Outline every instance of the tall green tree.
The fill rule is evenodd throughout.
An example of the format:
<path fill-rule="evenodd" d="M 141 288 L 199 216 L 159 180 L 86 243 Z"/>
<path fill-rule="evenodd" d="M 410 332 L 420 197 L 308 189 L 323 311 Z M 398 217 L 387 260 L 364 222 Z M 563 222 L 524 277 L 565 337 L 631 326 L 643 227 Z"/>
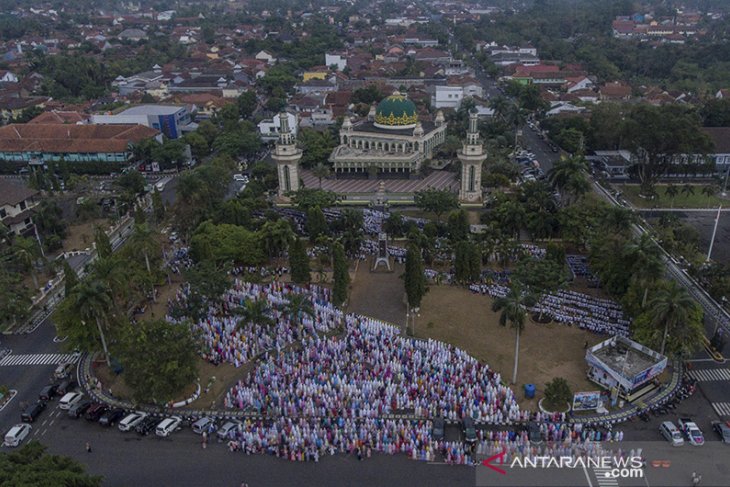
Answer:
<path fill-rule="evenodd" d="M 590 184 L 587 178 L 588 164 L 585 158 L 581 154 L 566 158 L 562 158 L 554 164 L 548 173 L 548 179 L 552 185 L 563 193 L 568 196 L 567 201 L 569 203 L 574 202 L 590 190 Z"/>
<path fill-rule="evenodd" d="M 96 248 L 99 258 L 106 258 L 112 255 L 112 246 L 108 236 L 105 231 L 102 227 L 97 225 L 94 229 L 94 233 Z"/>
<path fill-rule="evenodd" d="M 32 303 L 32 293 L 22 282 L 22 277 L 16 272 L 10 272 L 4 269 L 0 269 L 0 329 L 5 329 L 14 327 L 29 316 Z"/>
<path fill-rule="evenodd" d="M 164 203 L 162 199 L 161 193 L 155 188 L 152 195 L 152 201 L 154 216 L 155 223 L 159 224 L 164 220 L 166 212 L 166 208 Z"/>
<path fill-rule="evenodd" d="M 74 287 L 78 284 L 79 280 L 76 272 L 72 269 L 67 260 L 64 259 L 62 264 L 63 268 L 65 291 L 65 296 L 70 295 Z"/>
<path fill-rule="evenodd" d="M 457 195 L 447 190 L 428 189 L 419 191 L 414 194 L 414 202 L 421 210 L 434 214 L 439 222 L 443 214 L 454 209 L 458 208 L 458 202 Z"/>
<path fill-rule="evenodd" d="M 455 243 L 462 241 L 468 238 L 470 232 L 470 228 L 467 213 L 462 209 L 451 212 L 448 218 L 448 232 L 450 240 Z"/>
<path fill-rule="evenodd" d="M 333 272 L 334 276 L 333 295 L 332 299 L 334 304 L 337 306 L 341 306 L 347 301 L 348 289 L 350 281 L 349 270 L 348 271 L 349 266 L 345 254 L 344 247 L 337 241 L 333 246 Z"/>
<path fill-rule="evenodd" d="M 54 321 L 57 326 L 59 336 L 68 336 L 70 343 L 82 350 L 92 352 L 101 344 L 107 365 L 111 367 L 107 337 L 112 321 L 112 300 L 110 288 L 104 283 L 98 280 L 85 280 L 78 283 L 56 311 Z"/>
<path fill-rule="evenodd" d="M 420 308 L 421 303 L 424 296 L 428 290 L 426 278 L 424 274 L 424 265 L 421 253 L 421 249 L 410 243 L 406 253 L 405 272 L 403 277 L 408 304 L 410 309 Z"/>
<path fill-rule="evenodd" d="M 38 242 L 32 238 L 16 237 L 13 240 L 12 249 L 14 253 L 15 259 L 22 267 L 25 271 L 29 272 L 32 278 L 35 290 L 39 289 L 39 284 L 36 272 L 36 264 L 40 256 L 40 250 Z"/>
<path fill-rule="evenodd" d="M 291 278 L 293 282 L 300 284 L 305 284 L 310 282 L 311 276 L 311 272 L 309 262 L 309 258 L 307 254 L 306 248 L 302 239 L 296 238 L 291 245 L 289 253 L 289 265 L 291 273 Z"/>
<path fill-rule="evenodd" d="M 319 206 L 314 206 L 307 209 L 306 229 L 311 243 L 312 242 L 316 241 L 318 237 L 328 234 L 328 225 L 324 214 Z"/>
<path fill-rule="evenodd" d="M 657 291 L 654 297 L 649 302 L 649 309 L 651 309 L 653 314 L 652 324 L 659 328 L 663 328 L 662 340 L 661 342 L 660 353 L 664 355 L 667 338 L 671 335 L 682 334 L 682 328 L 687 326 L 692 321 L 691 316 L 697 307 L 696 303 L 682 286 L 673 281 L 669 281 L 667 284 Z"/>
<path fill-rule="evenodd" d="M 100 476 L 92 476 L 86 473 L 82 464 L 69 457 L 47 454 L 47 448 L 35 440 L 31 440 L 16 451 L 10 452 L 4 452 L 0 454 L 0 485 L 9 487 L 46 486 L 101 487 L 104 479 Z"/>
<path fill-rule="evenodd" d="M 531 295 L 523 293 L 519 286 L 512 284 L 506 296 L 495 299 L 492 306 L 492 310 L 496 312 L 500 312 L 499 322 L 501 326 L 507 326 L 508 323 L 515 331 L 515 355 L 512 379 L 511 383 L 516 385 L 519 357 L 520 337 L 525 325 L 527 314 L 527 308 L 534 305 L 535 301 Z"/>
<path fill-rule="evenodd" d="M 134 398 L 140 402 L 151 402 L 161 404 L 180 397 L 179 394 L 189 385 L 194 382 L 197 376 L 197 347 L 189 328 L 186 324 L 175 324 L 162 320 L 151 320 L 126 327 L 123 340 L 120 346 L 119 359 L 124 367 L 123 376 L 126 384 L 132 388 Z"/>
<path fill-rule="evenodd" d="M 247 322 L 265 327 L 273 326 L 276 322 L 271 315 L 271 310 L 266 300 L 259 299 L 257 300 L 248 299 L 244 302 L 244 306 L 234 309 L 234 313 L 239 315 L 243 318 L 237 323 L 239 328 L 243 327 Z"/>

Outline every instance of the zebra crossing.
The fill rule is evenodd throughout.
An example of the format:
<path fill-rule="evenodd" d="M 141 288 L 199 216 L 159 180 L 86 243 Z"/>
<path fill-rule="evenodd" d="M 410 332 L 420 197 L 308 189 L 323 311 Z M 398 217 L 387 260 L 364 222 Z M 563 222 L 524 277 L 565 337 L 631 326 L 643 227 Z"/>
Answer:
<path fill-rule="evenodd" d="M 698 381 L 730 381 L 730 369 L 722 368 L 716 368 L 712 369 L 708 369 L 690 370 L 687 374 L 692 378 Z"/>
<path fill-rule="evenodd" d="M 42 365 L 46 365 L 66 363 L 68 362 L 75 363 L 78 359 L 80 355 L 76 353 L 70 354 L 49 353 L 43 354 L 18 354 L 16 355 L 11 353 L 0 360 L 0 366 Z"/>
<path fill-rule="evenodd" d="M 711 404 L 716 413 L 721 417 L 730 417 L 730 402 L 715 402 Z"/>
<path fill-rule="evenodd" d="M 594 467 L 593 470 L 598 483 L 599 487 L 618 487 L 619 485 L 618 480 L 612 476 L 610 476 L 611 468 Z"/>

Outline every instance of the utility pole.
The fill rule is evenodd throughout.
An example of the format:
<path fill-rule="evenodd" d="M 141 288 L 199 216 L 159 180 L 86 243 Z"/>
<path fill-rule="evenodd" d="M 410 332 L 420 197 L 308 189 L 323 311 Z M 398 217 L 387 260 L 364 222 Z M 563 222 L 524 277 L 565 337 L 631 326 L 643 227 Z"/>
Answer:
<path fill-rule="evenodd" d="M 706 260 L 706 263 L 710 261 L 717 230 L 720 216 L 721 215 L 722 205 L 718 206 L 718 211 L 716 217 L 714 226 L 710 243 Z"/>

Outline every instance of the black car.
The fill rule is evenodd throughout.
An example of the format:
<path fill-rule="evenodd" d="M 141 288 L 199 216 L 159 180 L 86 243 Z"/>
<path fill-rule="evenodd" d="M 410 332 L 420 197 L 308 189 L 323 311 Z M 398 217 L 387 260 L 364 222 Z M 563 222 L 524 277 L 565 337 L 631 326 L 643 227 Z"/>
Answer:
<path fill-rule="evenodd" d="M 67 378 L 60 383 L 57 388 L 57 394 L 62 396 L 69 392 L 73 392 L 77 385 L 76 381 L 71 378 Z"/>
<path fill-rule="evenodd" d="M 433 419 L 432 438 L 435 440 L 443 440 L 445 435 L 445 423 L 444 418 L 438 417 Z"/>
<path fill-rule="evenodd" d="M 58 394 L 57 388 L 57 384 L 49 384 L 42 389 L 39 395 L 39 399 L 42 401 L 49 401 Z"/>
<path fill-rule="evenodd" d="M 87 410 L 85 413 L 85 419 L 96 422 L 105 412 L 109 410 L 109 408 L 107 405 L 100 403 L 93 403 Z"/>
<path fill-rule="evenodd" d="M 98 421 L 100 425 L 107 426 L 111 426 L 117 423 L 121 419 L 125 416 L 125 411 L 120 408 L 116 408 L 107 411 L 100 417 Z"/>
<path fill-rule="evenodd" d="M 46 407 L 46 403 L 40 400 L 35 403 L 29 406 L 25 409 L 21 415 L 21 420 L 26 423 L 30 423 L 34 422 L 43 411 Z"/>
<path fill-rule="evenodd" d="M 79 402 L 70 408 L 68 412 L 69 417 L 74 418 L 78 418 L 82 416 L 88 409 L 93 403 L 91 400 L 84 400 Z"/>
<path fill-rule="evenodd" d="M 160 421 L 160 418 L 148 417 L 146 418 L 135 427 L 135 431 L 139 434 L 145 436 L 149 434 L 154 431 L 157 425 Z"/>

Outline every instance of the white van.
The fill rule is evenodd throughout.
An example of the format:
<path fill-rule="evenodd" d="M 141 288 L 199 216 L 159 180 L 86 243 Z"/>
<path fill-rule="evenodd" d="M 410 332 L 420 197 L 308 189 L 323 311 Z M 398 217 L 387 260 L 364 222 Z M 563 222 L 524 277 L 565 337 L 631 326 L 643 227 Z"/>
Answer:
<path fill-rule="evenodd" d="M 214 420 L 208 417 L 202 417 L 192 424 L 192 428 L 193 432 L 200 435 L 204 432 L 208 431 L 211 425 L 214 424 Z"/>
<path fill-rule="evenodd" d="M 118 425 L 118 429 L 124 432 L 132 430 L 143 420 L 149 415 L 143 412 L 133 412 L 128 415 L 121 420 Z"/>
<path fill-rule="evenodd" d="M 20 423 L 22 424 L 17 424 L 10 429 L 5 436 L 4 441 L 4 446 L 11 447 L 16 447 L 29 435 L 32 428 L 30 424 L 24 423 Z"/>
<path fill-rule="evenodd" d="M 82 392 L 69 392 L 62 397 L 59 403 L 59 408 L 64 410 L 68 410 L 80 401 L 81 401 L 84 396 Z"/>
<path fill-rule="evenodd" d="M 181 417 L 173 416 L 165 419 L 158 424 L 155 432 L 157 436 L 164 437 L 168 436 L 177 429 L 182 421 Z"/>
<path fill-rule="evenodd" d="M 660 431 L 667 441 L 668 441 L 674 446 L 681 446 L 684 444 L 684 440 L 678 428 L 670 421 L 664 421 L 660 426 Z"/>

